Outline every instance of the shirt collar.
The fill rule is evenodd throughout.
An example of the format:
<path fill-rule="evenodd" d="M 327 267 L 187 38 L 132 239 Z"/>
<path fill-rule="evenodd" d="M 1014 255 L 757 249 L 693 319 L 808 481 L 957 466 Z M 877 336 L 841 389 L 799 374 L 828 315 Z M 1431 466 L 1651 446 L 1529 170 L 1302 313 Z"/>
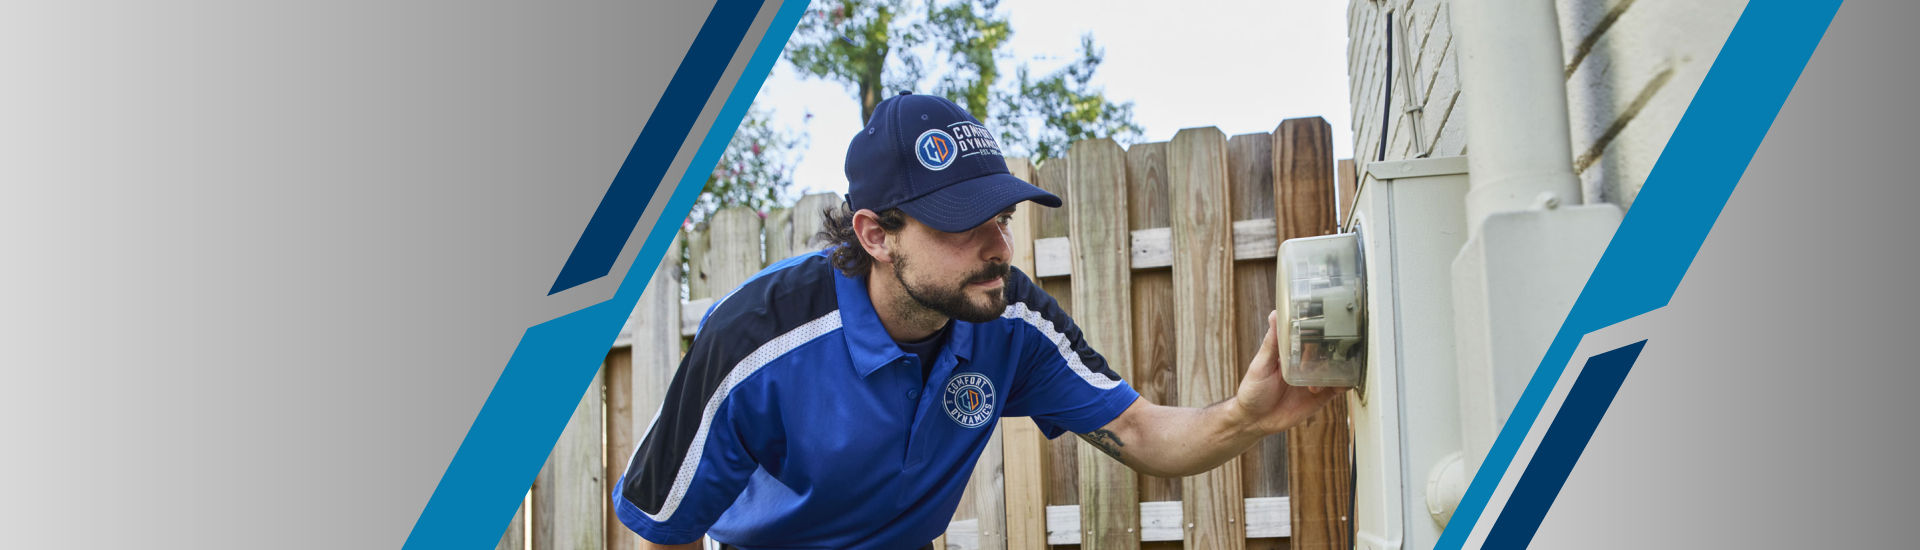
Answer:
<path fill-rule="evenodd" d="M 862 379 L 881 368 L 906 355 L 891 338 L 880 320 L 868 294 L 866 277 L 850 277 L 835 268 L 830 268 L 833 273 L 844 335 L 853 366 Z M 972 324 L 952 319 L 955 324 L 941 355 L 953 354 L 960 361 L 970 361 L 972 348 L 971 341 Z"/>

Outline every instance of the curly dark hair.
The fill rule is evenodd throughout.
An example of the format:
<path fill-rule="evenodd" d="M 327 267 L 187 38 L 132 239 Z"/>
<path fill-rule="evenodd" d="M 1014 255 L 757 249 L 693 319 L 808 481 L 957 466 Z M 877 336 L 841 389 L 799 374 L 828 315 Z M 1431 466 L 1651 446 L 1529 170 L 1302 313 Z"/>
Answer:
<path fill-rule="evenodd" d="M 866 276 L 870 272 L 874 259 L 862 246 L 853 227 L 853 211 L 844 203 L 838 207 L 823 210 L 823 228 L 816 237 L 831 249 L 830 260 L 834 266 L 850 277 Z M 907 215 L 896 208 L 877 212 L 881 228 L 889 233 L 895 233 L 906 225 Z"/>

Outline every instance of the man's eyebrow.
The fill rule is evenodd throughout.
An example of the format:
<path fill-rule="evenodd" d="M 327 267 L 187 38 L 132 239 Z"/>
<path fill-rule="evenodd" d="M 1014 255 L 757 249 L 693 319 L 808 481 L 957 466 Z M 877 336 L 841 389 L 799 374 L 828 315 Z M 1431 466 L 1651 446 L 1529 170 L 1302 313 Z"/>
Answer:
<path fill-rule="evenodd" d="M 1009 215 L 1014 214 L 1017 208 L 1017 204 L 1016 206 L 1010 206 L 999 213 L 1002 215 Z"/>

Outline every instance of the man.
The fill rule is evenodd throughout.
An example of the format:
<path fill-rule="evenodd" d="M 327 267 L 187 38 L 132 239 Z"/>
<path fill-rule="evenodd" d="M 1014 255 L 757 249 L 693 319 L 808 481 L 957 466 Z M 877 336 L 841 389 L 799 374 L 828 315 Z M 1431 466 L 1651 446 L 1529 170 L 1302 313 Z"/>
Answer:
<path fill-rule="evenodd" d="M 1020 201 L 1058 207 L 1062 199 L 1010 175 L 993 136 L 972 116 L 946 99 L 905 93 L 879 103 L 867 127 L 852 139 L 847 160 L 850 211 L 829 215 L 830 251 L 779 261 L 718 301 L 706 316 L 655 420 L 614 490 L 615 511 L 626 525 L 654 544 L 687 549 L 704 534 L 741 549 L 812 548 L 896 550 L 922 548 L 943 532 L 998 417 L 1030 416 L 1050 438 L 1070 430 L 1135 470 L 1162 476 L 1190 475 L 1218 466 L 1262 438 L 1299 422 L 1338 393 L 1289 387 L 1279 377 L 1273 322 L 1235 398 L 1201 409 L 1160 406 L 1140 398 L 1083 340 L 1072 320 L 1024 274 L 1010 268 L 1009 216 Z"/>

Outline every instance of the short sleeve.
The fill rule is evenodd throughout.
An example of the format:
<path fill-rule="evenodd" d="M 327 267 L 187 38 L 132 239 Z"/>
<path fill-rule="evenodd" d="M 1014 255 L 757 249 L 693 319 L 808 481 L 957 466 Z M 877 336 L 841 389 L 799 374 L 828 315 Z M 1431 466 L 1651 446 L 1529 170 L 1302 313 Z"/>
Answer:
<path fill-rule="evenodd" d="M 1104 357 L 1087 345 L 1079 329 L 1052 298 L 1017 271 L 1008 284 L 1008 317 L 1014 324 L 1012 330 L 1022 358 L 1005 416 L 1030 416 L 1050 439 L 1066 432 L 1087 433 L 1109 424 L 1138 399 L 1139 394 L 1110 369 Z"/>
<path fill-rule="evenodd" d="M 769 440 L 765 432 L 777 417 L 761 392 L 733 374 L 733 362 L 710 342 L 695 342 L 668 389 L 660 412 L 631 458 L 612 495 L 616 513 L 621 522 L 642 537 L 659 544 L 682 544 L 698 540 L 733 503 L 758 467 L 750 442 Z"/>

